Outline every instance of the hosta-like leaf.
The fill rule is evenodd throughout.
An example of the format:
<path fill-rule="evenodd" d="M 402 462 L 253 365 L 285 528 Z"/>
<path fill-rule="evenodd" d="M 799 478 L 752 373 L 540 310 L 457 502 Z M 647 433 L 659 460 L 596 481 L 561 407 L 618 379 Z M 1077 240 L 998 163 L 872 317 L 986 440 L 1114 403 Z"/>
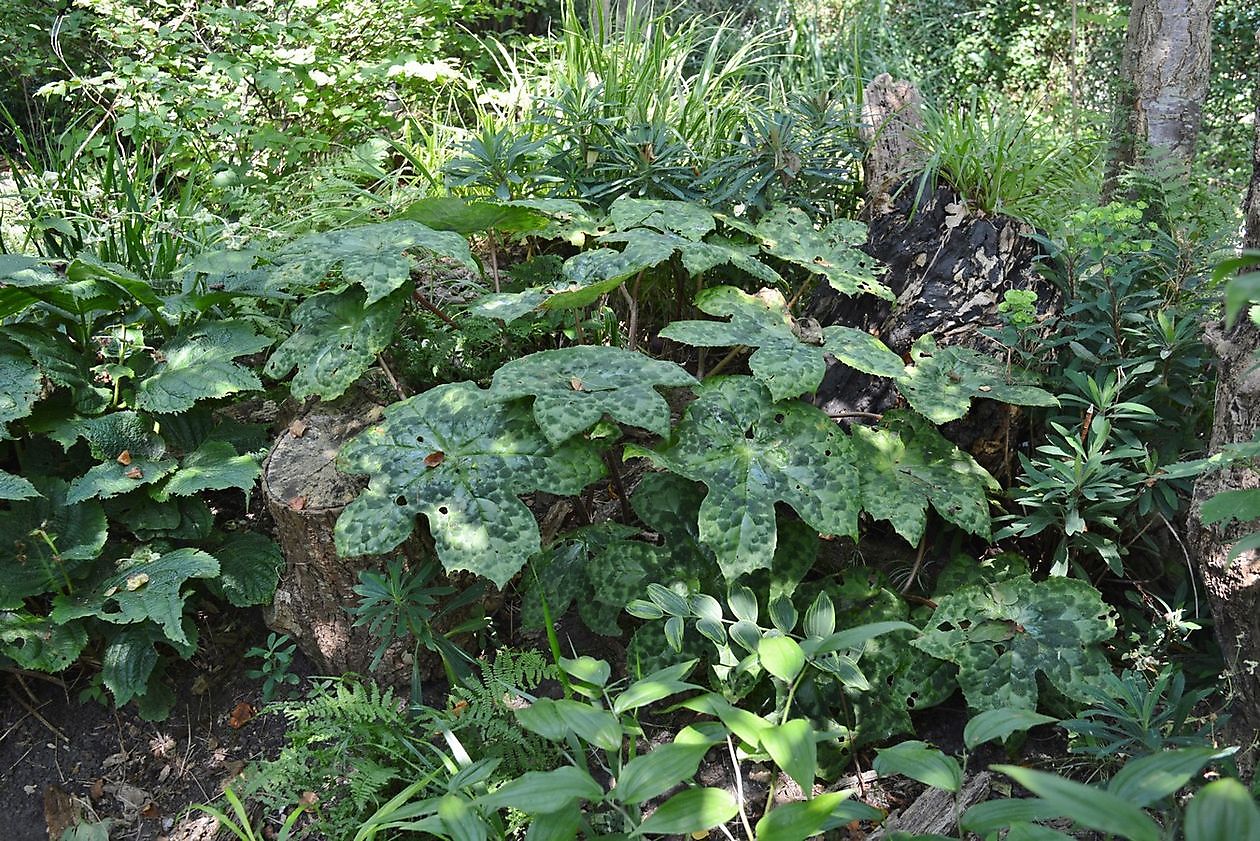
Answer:
<path fill-rule="evenodd" d="M 208 441 L 180 461 L 179 467 L 153 497 L 160 502 L 174 496 L 189 496 L 212 490 L 241 489 L 248 496 L 261 474 L 261 466 L 253 455 L 238 455 L 232 445 L 223 441 Z"/>
<path fill-rule="evenodd" d="M 38 490 L 27 479 L 0 470 L 0 500 L 21 500 L 39 496 Z"/>
<path fill-rule="evenodd" d="M 545 289 L 550 296 L 544 306 L 549 309 L 570 309 L 584 306 L 595 301 L 601 296 L 612 291 L 629 279 L 670 259 L 676 249 L 676 238 L 642 229 L 637 229 L 618 236 L 618 241 L 625 242 L 625 249 L 618 251 L 604 246 L 575 255 L 563 264 L 561 282 Z"/>
<path fill-rule="evenodd" d="M 692 241 L 699 241 L 716 227 L 712 212 L 694 203 L 670 200 L 639 199 L 623 196 L 613 202 L 609 210 L 610 219 L 618 230 L 625 231 L 640 227 L 652 228 L 664 232 L 673 233 Z"/>
<path fill-rule="evenodd" d="M 82 622 L 59 623 L 42 616 L 36 616 L 23 611 L 12 612 L 6 611 L 0 614 L 0 652 L 14 661 L 19 667 L 53 673 L 60 672 L 76 661 L 88 642 L 87 632 Z"/>
<path fill-rule="evenodd" d="M 299 284 L 314 288 L 335 268 L 339 266 L 342 279 L 350 283 L 361 285 L 367 294 L 366 304 L 370 305 L 399 289 L 410 277 L 411 261 L 404 252 L 419 249 L 454 260 L 471 270 L 478 271 L 464 236 L 451 231 L 437 231 L 415 221 L 397 220 L 311 235 L 298 240 L 287 247 L 277 259 L 278 266 L 272 274 L 287 285 Z"/>
<path fill-rule="evenodd" d="M 781 206 L 764 215 L 753 230 L 767 253 L 825 278 L 834 290 L 846 295 L 871 294 L 887 300 L 894 300 L 891 291 L 877 280 L 877 261 L 854 247 L 865 241 L 867 233 L 865 226 L 850 220 L 838 220 L 820 230 L 815 229 L 813 221 L 803 210 L 787 206 Z"/>
<path fill-rule="evenodd" d="M 220 574 L 216 584 L 230 603 L 238 607 L 269 604 L 275 592 L 279 577 L 284 565 L 284 557 L 278 545 L 266 536 L 255 532 L 245 531 L 231 534 L 213 546 L 212 550 L 220 565 Z"/>
<path fill-rule="evenodd" d="M 494 374 L 491 394 L 506 400 L 534 395 L 533 412 L 535 420 L 552 443 L 559 443 L 590 428 L 606 414 L 621 423 L 642 428 L 663 436 L 669 433 L 669 406 L 655 388 L 695 385 L 697 380 L 676 364 L 655 360 L 636 352 L 604 346 L 581 346 L 540 352 L 508 362 Z"/>
<path fill-rule="evenodd" d="M 540 547 L 538 525 L 517 494 L 539 489 L 563 495 L 576 494 L 603 472 L 600 458 L 585 440 L 576 439 L 554 448 L 534 423 L 530 410 L 518 403 L 506 404 L 469 382 L 439 386 L 386 408 L 384 422 L 360 434 L 343 448 L 338 465 L 346 472 L 371 475 L 371 485 L 341 514 L 336 527 L 336 546 L 343 556 L 385 553 L 410 536 L 417 513 L 426 516 L 440 557 L 447 570 L 469 569 L 503 586 Z"/>
<path fill-rule="evenodd" d="M 913 413 L 894 411 L 885 413 L 880 428 L 854 427 L 853 440 L 857 462 L 863 466 L 861 473 L 863 507 L 873 518 L 888 520 L 909 543 L 918 544 L 926 525 L 926 511 L 929 504 L 946 520 L 972 534 L 987 536 L 990 530 L 988 494 L 1000 491 L 996 481 L 974 459 L 947 440 L 928 422 Z"/>
<path fill-rule="evenodd" d="M 913 408 L 935 423 L 942 424 L 963 417 L 970 408 L 972 397 L 983 397 L 1017 405 L 1055 406 L 1059 403 L 1054 396 L 1042 389 L 1021 380 L 1027 375 L 1009 367 L 1001 358 L 990 357 L 968 348 L 954 346 L 938 348 L 932 336 L 924 335 L 915 342 L 910 351 L 913 363 L 897 381 L 899 389 Z"/>
<path fill-rule="evenodd" d="M 122 561 L 115 572 L 89 590 L 79 590 L 74 596 L 64 595 L 56 597 L 51 617 L 60 622 L 92 616 L 114 624 L 126 625 L 150 620 L 160 625 L 167 639 L 178 645 L 187 645 L 189 640 L 182 623 L 185 584 L 191 579 L 216 577 L 221 569 L 217 560 L 205 552 L 190 548 L 180 548 L 162 555 L 150 557 L 137 556 Z"/>
<path fill-rule="evenodd" d="M 270 346 L 272 339 L 256 334 L 252 326 L 244 321 L 217 321 L 201 324 L 182 332 L 161 349 L 165 360 L 140 382 L 135 403 L 137 409 L 157 413 L 178 413 L 191 409 L 198 400 L 224 397 L 238 392 L 259 389 L 262 384 L 252 370 L 232 361 L 238 357 L 256 353 Z"/>
<path fill-rule="evenodd" d="M 13 421 L 29 416 L 42 387 L 42 375 L 23 348 L 7 343 L 0 343 L 0 441 L 8 438 L 7 424 Z"/>
<path fill-rule="evenodd" d="M 12 502 L 6 510 L 0 510 L 0 567 L 5 571 L 0 577 L 0 610 L 18 609 L 26 597 L 64 590 L 67 580 L 75 579 L 80 571 L 100 554 L 108 535 L 108 526 L 100 504 L 94 501 L 72 504 L 66 502 L 67 484 L 59 480 L 36 479 L 31 482 L 42 496 Z"/>
<path fill-rule="evenodd" d="M 263 370 L 268 377 L 281 378 L 296 366 L 297 372 L 289 387 L 294 399 L 303 400 L 314 394 L 326 401 L 340 397 L 375 361 L 392 339 L 405 299 L 401 291 L 365 307 L 364 290 L 353 288 L 335 293 L 324 293 L 307 299 L 293 312 L 292 320 L 298 330 L 275 349 Z"/>
<path fill-rule="evenodd" d="M 643 455 L 678 474 L 707 485 L 709 490 L 699 512 L 701 539 L 713 549 L 728 580 L 771 564 L 777 540 L 775 504 L 782 501 L 792 506 L 805 522 L 822 533 L 855 535 L 859 505 L 858 481 L 851 444 L 826 414 L 811 406 L 797 403 L 776 404 L 762 385 L 748 377 L 720 377 L 699 387 L 696 401 L 689 405 L 671 443 L 657 451 L 628 447 L 626 455 Z"/>
<path fill-rule="evenodd" d="M 1037 677 L 1038 671 L 1065 696 L 1084 703 L 1091 699 L 1089 688 L 1111 669 L 1098 644 L 1114 636 L 1115 624 L 1110 610 L 1092 586 L 1074 579 L 1054 578 L 1036 584 L 1025 575 L 982 586 L 974 585 L 941 597 L 922 637 L 912 644 L 933 656 L 959 665 L 959 681 L 970 707 L 979 711 L 1004 707 L 1035 709 L 1038 700 Z"/>

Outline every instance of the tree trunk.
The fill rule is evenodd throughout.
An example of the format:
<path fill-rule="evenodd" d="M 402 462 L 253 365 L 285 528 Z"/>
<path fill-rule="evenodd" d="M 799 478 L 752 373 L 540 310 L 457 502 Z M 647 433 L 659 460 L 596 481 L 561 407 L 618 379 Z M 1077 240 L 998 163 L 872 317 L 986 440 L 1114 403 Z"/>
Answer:
<path fill-rule="evenodd" d="M 1210 22 L 1215 0 L 1133 0 L 1125 43 L 1113 139 L 1114 151 L 1108 174 L 1108 182 L 1149 153 L 1155 158 L 1168 157 L 1188 163 L 1194 154 L 1209 77 L 1211 34 Z"/>
<path fill-rule="evenodd" d="M 1231 547 L 1245 534 L 1254 530 L 1254 524 L 1204 525 L 1199 518 L 1203 503 L 1219 491 L 1260 488 L 1260 471 L 1252 464 L 1240 463 L 1228 470 L 1203 475 L 1196 481 L 1188 524 L 1191 550 L 1196 556 L 1214 621 L 1216 633 L 1233 685 L 1239 708 L 1231 727 L 1234 740 L 1246 747 L 1260 730 L 1260 594 L 1260 553 L 1249 551 L 1230 561 Z M 1260 332 L 1243 314 L 1228 331 L 1221 323 L 1210 328 L 1206 339 L 1216 352 L 1219 368 L 1210 452 L 1219 452 L 1224 445 L 1252 440 L 1260 430 L 1260 368 L 1255 355 L 1260 348 Z M 1253 173 L 1244 208 L 1247 225 L 1243 243 L 1250 248 L 1260 248 L 1260 76 L 1256 88 L 1257 115 Z"/>
<path fill-rule="evenodd" d="M 910 82 L 895 80 L 886 72 L 874 78 L 865 88 L 858 135 L 866 147 L 863 170 L 867 201 L 864 216 L 870 220 L 893 210 L 891 193 L 911 173 L 920 169 L 926 157 L 914 142 L 914 133 L 923 127 L 923 101 L 919 92 Z"/>

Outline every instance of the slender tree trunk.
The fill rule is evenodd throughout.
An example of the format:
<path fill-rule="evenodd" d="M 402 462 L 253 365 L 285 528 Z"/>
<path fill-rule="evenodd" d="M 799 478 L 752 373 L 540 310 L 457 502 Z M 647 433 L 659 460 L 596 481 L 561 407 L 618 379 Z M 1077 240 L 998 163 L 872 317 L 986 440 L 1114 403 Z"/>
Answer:
<path fill-rule="evenodd" d="M 1230 561 L 1231 546 L 1255 527 L 1238 524 L 1206 526 L 1199 521 L 1202 504 L 1219 491 L 1260 487 L 1260 468 L 1244 463 L 1225 471 L 1204 475 L 1196 482 L 1189 520 L 1190 541 L 1208 596 L 1217 635 L 1232 682 L 1231 689 L 1239 704 L 1230 735 L 1246 748 L 1260 731 L 1260 553 L 1249 551 Z M 1214 420 L 1210 448 L 1215 453 L 1228 443 L 1251 441 L 1260 429 L 1260 367 L 1255 356 L 1260 347 L 1260 331 L 1243 315 L 1228 329 L 1221 323 L 1209 329 L 1206 339 L 1216 352 L 1219 367 Z M 1257 120 L 1252 177 L 1243 210 L 1247 221 L 1243 245 L 1253 249 L 1260 248 L 1260 76 L 1255 91 Z"/>
<path fill-rule="evenodd" d="M 1109 183 L 1127 167 L 1139 161 L 1149 151 L 1155 157 L 1168 156 L 1185 162 L 1193 159 L 1208 83 L 1210 65 L 1211 17 L 1216 0 L 1133 0 L 1125 43 L 1113 139 L 1114 151 L 1108 174 Z"/>

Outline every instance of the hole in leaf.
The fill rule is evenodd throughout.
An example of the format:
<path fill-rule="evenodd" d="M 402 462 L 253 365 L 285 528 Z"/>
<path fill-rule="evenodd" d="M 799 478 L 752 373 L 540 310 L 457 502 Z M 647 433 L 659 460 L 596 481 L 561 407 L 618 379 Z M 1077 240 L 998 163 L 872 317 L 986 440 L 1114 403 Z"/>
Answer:
<path fill-rule="evenodd" d="M 449 509 L 445 506 L 438 507 L 438 513 L 442 515 L 446 515 L 449 513 Z"/>
<path fill-rule="evenodd" d="M 785 419 L 785 415 L 781 413 L 775 414 L 774 421 L 775 423 L 779 424 L 783 423 Z"/>
<path fill-rule="evenodd" d="M 754 431 L 752 427 L 749 427 L 745 433 L 745 438 L 751 441 L 754 437 Z"/>
<path fill-rule="evenodd" d="M 395 504 L 401 507 L 407 504 L 405 496 L 399 495 L 395 500 Z"/>

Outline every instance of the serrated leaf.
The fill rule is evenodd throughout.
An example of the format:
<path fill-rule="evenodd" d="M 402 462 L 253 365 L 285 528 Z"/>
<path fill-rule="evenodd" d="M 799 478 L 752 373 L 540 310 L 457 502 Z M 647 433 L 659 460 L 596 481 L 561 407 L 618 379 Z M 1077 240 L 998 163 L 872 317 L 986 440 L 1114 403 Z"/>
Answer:
<path fill-rule="evenodd" d="M 76 412 L 89 415 L 105 410 L 109 403 L 112 394 L 94 382 L 94 376 L 90 369 L 95 360 L 89 362 L 65 334 L 51 330 L 41 324 L 24 322 L 0 327 L 0 335 L 23 347 L 49 382 L 68 389 Z"/>
<path fill-rule="evenodd" d="M 256 353 L 270 346 L 272 339 L 256 334 L 252 326 L 246 322 L 229 320 L 204 323 L 183 331 L 161 349 L 166 361 L 157 365 L 152 373 L 139 382 L 135 403 L 136 408 L 147 412 L 175 414 L 191 409 L 198 400 L 220 398 L 239 392 L 261 389 L 261 382 L 252 370 L 232 361 L 238 357 Z"/>
<path fill-rule="evenodd" d="M 866 226 L 849 220 L 840 220 L 820 230 L 816 229 L 810 217 L 797 207 L 781 206 L 764 215 L 752 231 L 767 253 L 825 278 L 833 289 L 845 295 L 871 294 L 886 300 L 894 300 L 892 292 L 877 280 L 877 261 L 855 248 L 866 240 Z"/>
<path fill-rule="evenodd" d="M 756 378 L 766 385 L 775 401 L 815 392 L 827 370 L 821 347 L 800 342 L 793 329 L 793 321 L 782 295 L 774 289 L 763 289 L 754 296 L 730 286 L 718 286 L 704 290 L 696 296 L 695 303 L 700 310 L 714 316 L 729 316 L 729 321 L 675 321 L 660 331 L 661 337 L 700 347 L 725 347 L 744 345 L 756 349 L 749 358 L 749 366 Z"/>
<path fill-rule="evenodd" d="M 600 458 L 584 441 L 574 440 L 554 448 L 534 423 L 529 410 L 519 404 L 505 404 L 469 382 L 440 386 L 386 408 L 384 422 L 360 434 L 343 447 L 338 462 L 343 471 L 371 476 L 370 486 L 340 515 L 335 530 L 336 549 L 344 556 L 384 554 L 403 542 L 412 532 L 417 513 L 426 516 L 441 560 L 448 572 L 467 568 L 503 586 L 541 546 L 537 522 L 517 495 L 536 489 L 567 496 L 577 493 L 604 472 Z M 423 461 L 435 451 L 446 454 L 440 465 L 428 468 Z"/>
<path fill-rule="evenodd" d="M 451 231 L 436 231 L 418 222 L 407 220 L 396 220 L 305 236 L 286 247 L 277 259 L 278 267 L 272 271 L 273 278 L 288 286 L 298 282 L 314 288 L 337 266 L 344 281 L 361 286 L 366 292 L 366 306 L 389 296 L 410 278 L 411 262 L 404 252 L 419 249 L 454 260 L 470 270 L 479 270 L 465 238 Z"/>
<path fill-rule="evenodd" d="M 238 455 L 232 445 L 223 441 L 206 441 L 199 448 L 182 459 L 178 468 L 153 497 L 158 501 L 163 501 L 175 496 L 190 496 L 210 490 L 240 489 L 248 496 L 261 474 L 261 466 L 253 455 Z"/>
<path fill-rule="evenodd" d="M 312 395 L 331 401 L 342 395 L 375 361 L 391 340 L 406 297 L 402 291 L 365 306 L 365 292 L 357 287 L 339 292 L 320 294 L 307 299 L 294 312 L 292 318 L 296 331 L 274 350 L 264 369 L 264 373 L 275 380 L 281 378 L 296 367 L 297 373 L 289 386 L 294 399 L 303 400 Z"/>
<path fill-rule="evenodd" d="M 697 381 L 682 368 L 669 362 L 655 360 L 636 352 L 605 346 L 581 346 L 535 353 L 507 362 L 494 375 L 490 393 L 505 401 L 534 395 L 533 414 L 539 426 L 554 445 L 592 427 L 606 414 L 621 423 L 642 428 L 662 436 L 669 435 L 669 405 L 655 388 L 693 386 Z"/>
<path fill-rule="evenodd" d="M 654 228 L 659 231 L 676 234 L 692 241 L 698 241 L 715 228 L 715 221 L 711 212 L 695 203 L 671 200 L 641 199 L 622 196 L 616 199 L 609 208 L 609 216 L 614 226 L 621 231 L 642 227 Z"/>
<path fill-rule="evenodd" d="M 811 406 L 797 403 L 774 404 L 765 388 L 749 377 L 722 377 L 701 385 L 669 444 L 656 452 L 627 446 L 626 456 L 642 455 L 686 478 L 705 483 L 709 490 L 699 510 L 699 537 L 713 550 L 728 581 L 753 570 L 771 566 L 777 541 L 775 504 L 780 501 L 791 505 L 806 523 L 822 533 L 856 535 L 858 492 L 852 445 L 826 414 Z"/>
<path fill-rule="evenodd" d="M 161 626 L 168 640 L 178 645 L 186 645 L 189 641 L 182 624 L 185 585 L 190 579 L 213 578 L 219 574 L 220 568 L 216 559 L 201 550 L 181 548 L 150 559 L 136 558 L 125 559 L 114 573 L 89 590 L 81 590 L 74 596 L 63 595 L 56 597 L 51 615 L 54 621 L 62 622 L 92 616 L 113 624 L 130 624 L 150 620 Z M 140 575 L 148 576 L 142 584 L 134 586 Z"/>
<path fill-rule="evenodd" d="M 39 369 L 24 350 L 4 342 L 0 347 L 0 440 L 8 439 L 7 424 L 30 414 L 42 389 L 43 379 Z"/>
<path fill-rule="evenodd" d="M 146 692 L 149 679 L 158 661 L 158 654 L 154 647 L 154 635 L 150 626 L 139 625 L 125 628 L 115 633 L 106 647 L 102 660 L 102 680 L 108 690 L 113 694 L 116 706 L 121 707 L 134 698 Z M 163 637 L 160 632 L 156 635 L 159 640 Z"/>
<path fill-rule="evenodd" d="M 0 500 L 8 501 L 28 499 L 39 496 L 39 492 L 31 482 L 23 477 L 17 476 L 0 470 Z"/>
<path fill-rule="evenodd" d="M 32 615 L 24 611 L 12 612 L 6 610 L 0 614 L 0 650 L 20 667 L 51 673 L 60 672 L 76 661 L 88 643 L 88 634 L 82 622 L 63 623 L 55 622 L 46 617 Z"/>
<path fill-rule="evenodd" d="M 1038 406 L 1058 406 L 1058 401 L 1053 395 L 1029 383 L 1020 381 L 1028 376 L 1006 365 L 1003 360 L 982 354 L 972 349 L 954 346 L 938 348 L 932 335 L 925 335 L 916 340 L 910 351 L 913 363 L 897 381 L 899 390 L 914 409 L 936 424 L 943 424 L 962 417 L 969 411 L 973 397 L 982 397 L 1012 404 Z"/>
<path fill-rule="evenodd" d="M 911 644 L 934 657 L 959 665 L 959 682 L 970 707 L 979 711 L 1008 707 L 1035 710 L 1038 698 L 1037 675 L 1040 671 L 1055 688 L 1071 699 L 1086 703 L 1092 699 L 1090 688 L 1111 669 L 1098 644 L 1114 636 L 1115 624 L 1110 610 L 1090 584 L 1072 579 L 1054 578 L 1035 584 L 1029 576 L 1020 576 L 984 586 L 974 585 L 941 597 L 922 637 Z"/>
<path fill-rule="evenodd" d="M 68 486 L 63 481 L 52 479 L 36 479 L 31 482 L 42 496 L 12 502 L 6 510 L 0 510 L 0 562 L 5 572 L 0 578 L 0 610 L 20 609 L 25 598 L 49 592 L 58 592 L 100 553 L 108 536 L 108 527 L 102 507 L 95 501 L 73 504 L 66 501 Z"/>
<path fill-rule="evenodd" d="M 277 586 L 280 574 L 284 567 L 284 558 L 279 546 L 266 536 L 255 532 L 244 531 L 230 535 L 224 540 L 214 546 L 213 552 L 220 565 L 220 574 L 217 582 L 224 595 L 233 606 L 240 607 L 269 604 Z"/>
<path fill-rule="evenodd" d="M 872 518 L 888 520 L 910 544 L 918 544 L 926 525 L 926 511 L 929 504 L 946 520 L 972 534 L 988 536 L 990 529 L 988 493 L 1001 490 L 995 480 L 969 455 L 944 438 L 931 424 L 913 413 L 891 410 L 883 416 L 880 429 L 854 426 L 852 437 L 856 461 L 864 467 L 861 472 L 863 507 Z"/>

